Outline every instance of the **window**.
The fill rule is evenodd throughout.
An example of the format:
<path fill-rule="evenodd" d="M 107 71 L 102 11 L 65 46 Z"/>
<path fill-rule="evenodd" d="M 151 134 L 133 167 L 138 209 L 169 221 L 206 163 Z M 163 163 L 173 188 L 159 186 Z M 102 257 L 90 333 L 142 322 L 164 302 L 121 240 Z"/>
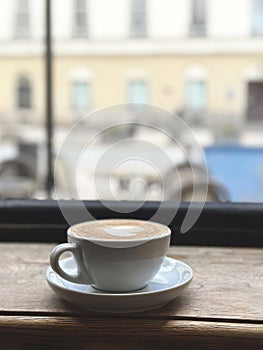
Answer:
<path fill-rule="evenodd" d="M 17 107 L 19 108 L 26 109 L 30 109 L 32 106 L 31 88 L 30 83 L 28 79 L 23 77 L 19 79 L 17 89 Z"/>
<path fill-rule="evenodd" d="M 204 37 L 206 34 L 206 0 L 192 0 L 192 7 L 190 29 L 190 36 L 195 37 Z"/>
<path fill-rule="evenodd" d="M 263 121 L 263 107 L 262 103 L 263 97 L 263 82 L 249 82 L 247 88 L 248 92 L 247 99 L 248 99 L 247 106 L 247 117 L 249 121 L 253 121 L 258 122 Z"/>
<path fill-rule="evenodd" d="M 253 1 L 252 26 L 252 31 L 253 35 L 263 36 L 263 0 L 255 0 Z"/>
<path fill-rule="evenodd" d="M 90 107 L 90 84 L 86 82 L 74 82 L 72 85 L 72 103 L 73 109 L 78 110 L 82 110 L 86 109 Z"/>
<path fill-rule="evenodd" d="M 146 0 L 131 0 L 131 37 L 138 38 L 147 36 L 146 35 Z"/>
<path fill-rule="evenodd" d="M 74 12 L 73 17 L 74 15 L 73 21 L 74 25 L 73 30 L 73 36 L 77 38 L 85 38 L 87 35 L 87 21 L 86 4 L 86 0 L 74 0 Z"/>
<path fill-rule="evenodd" d="M 190 81 L 187 83 L 186 98 L 186 103 L 187 107 L 193 110 L 197 110 L 204 109 L 206 106 L 206 85 L 204 81 Z"/>
<path fill-rule="evenodd" d="M 132 103 L 148 103 L 148 87 L 146 82 L 142 81 L 132 81 L 134 82 L 130 82 L 128 86 L 128 101 Z"/>
<path fill-rule="evenodd" d="M 30 22 L 29 5 L 29 1 L 27 0 L 17 0 L 16 16 L 15 21 L 15 37 L 18 38 L 26 38 L 30 36 Z"/>
<path fill-rule="evenodd" d="M 177 112 L 189 124 L 203 149 L 227 142 L 245 147 L 259 147 L 263 150 L 262 124 L 263 74 L 262 54 L 263 36 L 256 39 L 247 35 L 247 29 L 253 26 L 253 33 L 260 33 L 262 0 L 240 1 L 238 11 L 233 2 L 197 0 L 182 1 L 132 0 L 101 1 L 77 0 L 14 0 L 4 2 L 0 10 L 1 33 L 0 74 L 2 81 L 0 89 L 0 157 L 7 154 L 12 159 L 29 153 L 24 146 L 20 148 L 19 143 L 29 144 L 35 143 L 36 149 L 45 148 L 46 135 L 53 135 L 54 142 L 47 145 L 54 148 L 49 154 L 57 156 L 61 142 L 74 123 L 91 112 L 127 102 L 142 103 L 145 111 L 148 103 L 173 113 Z M 53 62 L 53 69 L 45 71 L 44 59 L 45 7 L 49 1 L 52 5 L 52 55 L 47 57 L 47 62 Z M 49 163 L 45 160 L 45 151 L 33 153 L 39 168 L 39 176 L 33 198 L 49 196 L 46 176 Z M 263 187 L 262 166 L 260 162 L 253 169 L 257 187 L 244 189 L 242 200 L 263 201 Z M 82 198 L 98 199 L 92 184 L 92 174 L 85 164 L 80 163 L 80 191 Z M 226 170 L 222 160 L 230 157 L 230 153 L 238 159 L 242 158 L 237 150 L 227 147 L 220 149 L 223 158 L 210 157 L 218 162 L 212 175 L 220 180 L 217 169 Z M 125 135 L 126 130 L 112 129 L 95 144 L 99 151 L 106 144 Z M 90 118 L 79 124 L 85 138 L 93 130 L 99 130 L 104 120 Z M 75 178 L 69 171 L 71 159 L 61 160 L 62 178 L 65 184 L 65 193 Z M 158 139 L 150 132 L 137 128 L 133 134 L 166 145 L 165 136 Z M 248 186 L 252 176 L 248 176 L 237 190 L 237 181 L 231 177 L 231 183 L 224 183 L 229 191 L 235 193 L 242 187 Z M 121 196 L 132 182 L 128 177 L 124 185 L 121 176 L 112 185 Z M 160 192 L 154 176 L 150 179 L 152 198 L 158 200 Z M 138 121 L 138 109 L 130 108 L 126 115 Z M 69 148 L 77 153 L 80 149 L 78 135 Z M 35 40 L 15 40 L 14 33 L 23 38 L 30 34 Z M 92 40 L 74 40 L 73 36 L 83 37 L 92 33 Z M 114 117 L 105 113 L 105 121 L 112 121 Z M 246 67 L 257 67 L 246 76 Z M 146 112 L 147 122 L 156 116 Z M 192 36 L 205 36 L 200 40 L 192 40 Z M 229 200 L 240 201 L 237 197 L 231 195 Z M 160 125 L 166 125 L 164 119 L 160 118 Z M 67 198 L 75 198 L 72 190 Z M 52 73 L 52 79 L 48 79 L 47 71 Z M 149 178 L 147 168 L 144 173 Z M 87 185 L 85 194 L 83 183 Z M 47 108 L 49 102 L 54 106 Z M 51 92 L 51 99 L 46 92 Z"/>
<path fill-rule="evenodd" d="M 37 180 L 30 189 L 14 181 L 8 189 L 4 179 L 0 179 L 0 197 L 41 198 L 54 198 L 52 178 L 53 170 L 52 164 L 47 159 L 46 154 L 57 157 L 61 143 L 73 124 L 72 114 L 81 115 L 92 105 L 97 110 L 125 101 L 151 103 L 169 111 L 183 110 L 186 105 L 189 109 L 198 110 L 194 115 L 207 113 L 208 126 L 189 124 L 208 156 L 212 153 L 206 148 L 232 141 L 228 147 L 219 147 L 208 160 L 212 176 L 219 180 L 227 177 L 229 182 L 223 183 L 231 193 L 230 200 L 237 203 L 241 201 L 236 195 L 241 193 L 243 201 L 263 202 L 262 155 L 263 151 L 262 124 L 262 83 L 263 79 L 262 52 L 263 38 L 248 38 L 246 31 L 250 26 L 253 34 L 262 35 L 262 0 L 240 1 L 237 8 L 231 1 L 209 1 L 202 0 L 176 1 L 118 0 L 118 8 L 114 7 L 111 1 L 82 0 L 52 1 L 52 40 L 53 56 L 46 55 L 46 61 L 53 62 L 51 100 L 45 99 L 45 94 L 49 87 L 48 70 L 44 72 L 44 48 L 45 7 L 48 0 L 13 0 L 2 2 L 0 9 L 1 31 L 0 74 L 2 81 L 0 89 L 0 167 L 5 159 L 13 161 L 26 159 L 36 171 Z M 253 231 L 255 222 L 257 234 L 261 234 L 260 217 L 262 206 L 237 204 L 206 205 L 212 216 L 201 221 L 199 234 L 203 233 L 203 222 L 211 223 L 206 232 L 215 227 L 214 214 L 219 215 L 217 223 L 228 226 L 230 235 L 220 236 L 221 241 L 238 231 L 236 225 L 242 212 L 241 236 Z M 73 191 L 68 191 L 75 177 L 70 173 L 76 170 L 71 167 L 72 155 L 79 154 L 79 135 L 69 147 L 68 158 L 61 160 L 62 178 L 67 198 L 78 198 Z M 98 198 L 93 193 L 90 169 L 91 162 L 86 162 L 80 181 L 80 196 L 89 200 Z M 111 130 L 110 136 L 97 142 L 95 151 L 91 150 L 92 160 L 100 154 L 101 147 L 108 147 L 108 140 L 119 140 L 122 136 L 121 130 Z M 16 218 L 23 221 L 19 215 L 14 215 L 13 204 L 7 201 L 7 209 L 10 213 L 8 223 L 4 222 L 6 216 L 3 210 L 3 235 L 9 222 Z M 90 130 L 100 130 L 96 119 L 92 126 L 89 119 L 86 124 L 80 123 L 85 141 Z M 45 216 L 42 222 L 33 214 L 34 208 L 28 211 L 28 221 L 49 226 Z M 73 41 L 72 37 L 86 37 L 91 27 L 93 40 L 86 43 Z M 197 71 L 186 76 L 187 67 L 193 66 L 203 67 L 207 74 Z M 251 66 L 258 67 L 250 77 L 245 76 L 244 69 Z M 227 211 L 238 211 L 236 220 L 227 220 Z M 159 200 L 159 193 L 155 183 L 151 182 L 154 199 Z M 206 37 L 207 5 L 209 5 L 209 40 Z M 230 165 L 236 167 L 237 176 L 228 176 Z M 200 46 L 199 41 L 189 40 L 188 34 L 192 37 L 204 37 Z M 30 123 L 21 123 L 21 116 L 30 116 Z M 60 218 L 60 212 L 56 203 L 49 202 Z M 45 143 L 46 135 L 53 135 L 53 142 Z M 37 39 L 20 41 L 15 38 L 26 38 L 32 35 Z M 153 136 L 143 131 L 139 133 L 148 140 Z M 187 210 L 187 205 L 182 204 L 180 218 Z M 135 70 L 129 77 L 125 76 L 130 66 Z M 49 230 L 43 230 L 46 237 L 54 238 Z M 65 224 L 63 222 L 60 239 L 64 239 Z M 235 34 L 239 39 L 234 38 L 230 27 L 235 25 Z M 253 13 L 248 12 L 248 3 L 253 4 Z M 69 77 L 71 70 L 80 69 L 78 73 Z M 89 69 L 94 75 L 94 79 L 84 72 Z M 226 98 L 226 93 L 231 87 L 231 98 Z M 103 177 L 98 179 L 102 188 L 105 182 Z M 247 154 L 245 158 L 239 151 L 238 146 Z M 233 128 L 228 122 L 233 120 L 237 121 Z M 37 201 L 31 201 L 32 207 L 38 207 Z M 196 244 L 200 243 L 199 237 L 193 236 Z M 256 242 L 262 239 L 249 234 Z M 120 187 L 129 183 L 129 178 L 123 185 L 121 176 Z M 49 112 L 53 110 L 53 118 L 48 119 Z M 138 210 L 138 216 L 148 216 L 142 212 Z M 111 215 L 112 211 L 105 211 L 105 217 Z M 87 192 L 81 192 L 87 182 Z M 182 239 L 188 240 L 188 236 L 178 235 Z M 18 240 L 24 235 L 17 231 Z M 218 235 L 210 235 L 215 241 Z M 248 120 L 257 122 L 248 124 Z M 248 119 L 244 118 L 248 111 Z"/>

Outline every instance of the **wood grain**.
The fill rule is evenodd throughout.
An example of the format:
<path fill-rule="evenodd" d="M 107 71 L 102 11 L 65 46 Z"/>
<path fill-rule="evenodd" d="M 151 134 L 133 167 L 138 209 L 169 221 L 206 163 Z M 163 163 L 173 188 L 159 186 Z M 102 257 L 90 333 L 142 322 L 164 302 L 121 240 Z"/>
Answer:
<path fill-rule="evenodd" d="M 1 345 L 6 349 L 12 348 L 17 349 L 48 349 L 114 349 L 163 349 L 175 347 L 179 349 L 246 349 L 250 346 L 253 346 L 253 350 L 262 349 L 263 345 L 262 333 L 263 329 L 263 325 L 255 325 L 239 323 L 204 322 L 175 320 L 171 321 L 167 320 L 128 319 L 124 322 L 118 319 L 114 319 L 86 317 L 32 317 L 4 316 L 0 318 L 0 333 Z"/>
<path fill-rule="evenodd" d="M 230 248 L 173 247 L 169 250 L 169 255 L 187 263 L 194 269 L 194 279 L 183 295 L 168 305 L 157 310 L 135 315 L 140 317 L 157 315 L 161 318 L 175 318 L 186 317 L 192 319 L 196 318 L 208 320 L 212 319 L 257 321 L 263 322 L 263 253 L 262 249 Z M 1 281 L 0 288 L 0 312 L 53 314 L 60 315 L 77 315 L 84 313 L 80 310 L 72 307 L 59 299 L 49 287 L 45 279 L 45 272 L 49 264 L 49 254 L 54 245 L 46 244 L 9 244 L 1 243 L 0 247 L 1 251 L 0 260 L 1 267 L 0 274 Z"/>
<path fill-rule="evenodd" d="M 49 287 L 45 279 L 45 272 L 49 264 L 49 254 L 54 245 L 46 244 L 17 244 L 1 243 L 0 247 L 1 251 L 0 260 L 1 267 L 0 272 L 0 339 L 4 349 L 20 349 L 53 348 L 73 348 L 86 349 L 88 344 L 90 349 L 120 348 L 133 349 L 175 346 L 179 349 L 187 345 L 189 349 L 220 349 L 224 343 L 224 349 L 245 349 L 253 343 L 253 349 L 263 349 L 263 249 L 232 248 L 170 247 L 169 255 L 190 264 L 194 271 L 194 278 L 188 289 L 177 299 L 164 307 L 149 312 L 127 315 L 103 315 L 77 309 L 59 299 Z"/>

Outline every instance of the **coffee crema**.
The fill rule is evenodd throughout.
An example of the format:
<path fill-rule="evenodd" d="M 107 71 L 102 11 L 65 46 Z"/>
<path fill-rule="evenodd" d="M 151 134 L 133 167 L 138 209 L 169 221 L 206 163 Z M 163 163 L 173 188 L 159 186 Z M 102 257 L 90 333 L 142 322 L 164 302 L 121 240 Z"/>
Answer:
<path fill-rule="evenodd" d="M 134 240 L 138 239 L 151 238 L 159 236 L 169 232 L 169 229 L 165 226 L 161 224 L 149 221 L 136 220 L 128 219 L 108 219 L 104 220 L 92 221 L 78 224 L 71 227 L 70 232 L 78 237 L 90 239 L 113 240 Z"/>

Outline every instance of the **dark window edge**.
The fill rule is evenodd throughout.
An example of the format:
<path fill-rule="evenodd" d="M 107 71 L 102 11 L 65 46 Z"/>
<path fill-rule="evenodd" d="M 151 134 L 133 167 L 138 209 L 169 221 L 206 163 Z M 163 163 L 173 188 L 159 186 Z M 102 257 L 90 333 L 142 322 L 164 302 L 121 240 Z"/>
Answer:
<path fill-rule="evenodd" d="M 227 246 L 252 247 L 263 247 L 262 218 L 263 204 L 239 203 L 206 203 L 199 218 L 191 229 L 185 234 L 180 234 L 180 226 L 189 207 L 189 203 L 180 203 L 179 207 L 173 220 L 170 225 L 172 232 L 172 244 L 177 245 Z M 66 221 L 61 212 L 57 201 L 51 200 L 11 200 L 0 200 L 0 240 L 7 242 L 60 242 L 66 240 L 66 231 L 69 225 Z M 116 217 L 125 217 L 149 220 L 160 206 L 158 202 L 145 202 L 140 209 L 130 214 L 119 214 L 117 209 L 121 206 L 125 206 L 132 212 L 138 203 L 134 202 L 106 202 L 109 209 L 99 201 L 84 201 L 85 205 L 93 216 L 97 219 Z M 71 210 L 77 212 L 82 202 L 71 200 L 64 202 Z M 166 202 L 164 206 L 166 211 L 177 207 L 177 203 L 170 202 Z M 203 204 L 197 203 L 197 207 Z"/>

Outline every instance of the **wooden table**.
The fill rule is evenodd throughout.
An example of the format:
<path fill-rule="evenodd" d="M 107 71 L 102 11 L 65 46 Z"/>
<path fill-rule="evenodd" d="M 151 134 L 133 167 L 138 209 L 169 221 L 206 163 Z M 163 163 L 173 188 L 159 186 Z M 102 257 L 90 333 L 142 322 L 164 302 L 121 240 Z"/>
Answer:
<path fill-rule="evenodd" d="M 164 307 L 152 311 L 127 315 L 108 315 L 91 313 L 74 308 L 57 297 L 45 281 L 45 274 L 49 261 L 49 253 L 54 245 L 48 244 L 16 244 L 2 243 L 0 260 L 1 264 L 0 307 L 0 349 L 126 349 L 203 349 L 263 349 L 263 249 L 229 248 L 175 247 L 170 248 L 169 255 L 190 264 L 194 270 L 194 278 L 188 289 L 180 297 Z"/>

